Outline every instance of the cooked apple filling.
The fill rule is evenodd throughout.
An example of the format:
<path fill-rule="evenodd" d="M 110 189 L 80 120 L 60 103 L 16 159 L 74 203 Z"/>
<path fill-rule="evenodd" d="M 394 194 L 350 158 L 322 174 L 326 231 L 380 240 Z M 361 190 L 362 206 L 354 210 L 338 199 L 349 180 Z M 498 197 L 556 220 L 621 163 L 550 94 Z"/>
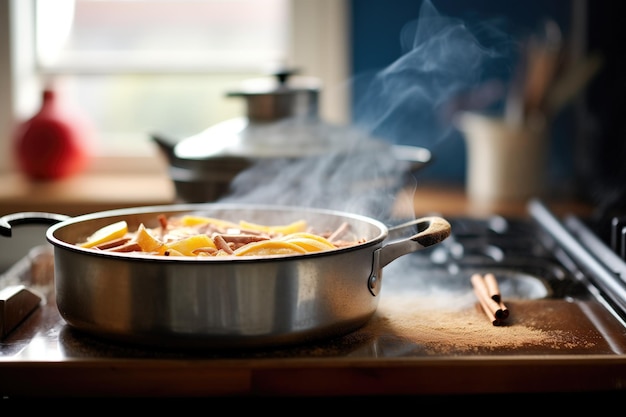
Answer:
<path fill-rule="evenodd" d="M 315 232 L 305 220 L 299 220 L 285 225 L 263 225 L 242 220 L 237 223 L 209 217 L 190 215 L 177 216 L 168 218 L 164 215 L 158 215 L 159 227 L 148 228 L 142 223 L 135 231 L 130 231 L 126 220 L 112 223 L 97 230 L 83 242 L 78 243 L 80 247 L 113 252 L 134 252 L 146 254 L 168 256 L 208 257 L 229 256 L 262 256 L 293 255 L 330 250 L 358 244 L 366 240 L 350 238 L 349 224 L 345 223 L 333 231 Z"/>

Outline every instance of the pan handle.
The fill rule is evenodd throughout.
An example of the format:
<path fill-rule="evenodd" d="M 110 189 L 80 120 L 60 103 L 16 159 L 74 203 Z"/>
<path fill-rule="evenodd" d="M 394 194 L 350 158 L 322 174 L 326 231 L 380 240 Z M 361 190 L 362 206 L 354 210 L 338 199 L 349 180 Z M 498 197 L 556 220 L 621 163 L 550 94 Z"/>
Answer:
<path fill-rule="evenodd" d="M 389 232 L 391 233 L 402 228 L 416 227 L 417 233 L 407 238 L 390 242 L 384 246 L 378 251 L 379 255 L 379 268 L 382 268 L 394 260 L 401 256 L 424 248 L 429 247 L 441 242 L 451 235 L 451 224 L 446 220 L 437 216 L 429 216 L 420 218 L 389 228 Z"/>
<path fill-rule="evenodd" d="M 11 237 L 12 235 L 12 226 L 22 224 L 49 224 L 51 225 L 63 221 L 68 220 L 70 216 L 59 214 L 43 212 L 20 212 L 2 216 L 0 219 L 0 236 Z"/>
<path fill-rule="evenodd" d="M 369 290 L 373 295 L 377 295 L 380 290 L 380 281 L 382 268 L 401 256 L 425 248 L 432 246 L 441 242 L 451 235 L 451 226 L 448 221 L 440 217 L 434 216 L 415 219 L 388 229 L 392 233 L 404 228 L 412 227 L 416 227 L 417 233 L 409 237 L 390 242 L 383 246 L 374 253 L 374 265 L 373 272 L 368 281 Z"/>

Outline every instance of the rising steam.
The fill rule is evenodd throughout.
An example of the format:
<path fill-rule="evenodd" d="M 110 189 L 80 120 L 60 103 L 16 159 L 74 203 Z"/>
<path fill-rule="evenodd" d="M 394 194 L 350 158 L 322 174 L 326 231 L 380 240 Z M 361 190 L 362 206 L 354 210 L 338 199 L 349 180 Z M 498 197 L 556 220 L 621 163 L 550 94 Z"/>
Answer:
<path fill-rule="evenodd" d="M 261 161 L 238 176 L 232 184 L 232 193 L 224 201 L 263 203 L 330 208 L 372 216 L 385 221 L 388 217 L 399 187 L 407 185 L 407 164 L 399 161 L 392 155 L 388 146 L 374 146 L 373 150 L 361 145 L 375 139 L 386 144 L 398 144 L 419 146 L 431 149 L 439 142 L 449 139 L 454 130 L 449 115 L 461 107 L 458 97 L 475 88 L 489 76 L 489 69 L 506 56 L 498 50 L 511 46 L 509 40 L 500 32 L 482 25 L 478 28 L 483 42 L 461 20 L 442 16 L 429 1 L 423 1 L 418 20 L 410 21 L 403 29 L 399 37 L 404 54 L 388 67 L 372 75 L 362 74 L 351 80 L 356 96 L 354 125 L 348 128 L 326 127 L 318 132 L 331 146 L 328 153 L 317 157 Z M 496 46 L 484 47 L 485 39 Z"/>

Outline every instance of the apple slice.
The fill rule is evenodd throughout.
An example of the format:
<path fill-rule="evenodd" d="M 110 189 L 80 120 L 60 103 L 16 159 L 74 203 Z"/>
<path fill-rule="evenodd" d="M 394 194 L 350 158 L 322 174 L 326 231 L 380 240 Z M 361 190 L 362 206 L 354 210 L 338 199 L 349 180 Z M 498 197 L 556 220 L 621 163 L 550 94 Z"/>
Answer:
<path fill-rule="evenodd" d="M 114 240 L 123 237 L 128 231 L 128 226 L 126 221 L 120 221 L 110 224 L 99 229 L 87 238 L 87 240 L 79 245 L 84 248 L 90 248 L 112 240 Z"/>

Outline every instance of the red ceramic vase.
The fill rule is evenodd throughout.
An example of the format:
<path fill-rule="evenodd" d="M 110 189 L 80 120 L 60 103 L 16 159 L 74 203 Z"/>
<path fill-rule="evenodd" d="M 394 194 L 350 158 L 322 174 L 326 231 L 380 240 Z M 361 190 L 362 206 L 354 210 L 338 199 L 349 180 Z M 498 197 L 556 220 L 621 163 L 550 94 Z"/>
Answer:
<path fill-rule="evenodd" d="M 30 178 L 34 180 L 52 180 L 64 178 L 78 173 L 86 167 L 90 158 L 91 148 L 90 144 L 93 137 L 93 129 L 88 119 L 80 112 L 60 100 L 55 91 L 46 88 L 43 92 L 43 100 L 41 108 L 37 114 L 19 126 L 15 141 L 15 150 L 20 169 Z"/>

